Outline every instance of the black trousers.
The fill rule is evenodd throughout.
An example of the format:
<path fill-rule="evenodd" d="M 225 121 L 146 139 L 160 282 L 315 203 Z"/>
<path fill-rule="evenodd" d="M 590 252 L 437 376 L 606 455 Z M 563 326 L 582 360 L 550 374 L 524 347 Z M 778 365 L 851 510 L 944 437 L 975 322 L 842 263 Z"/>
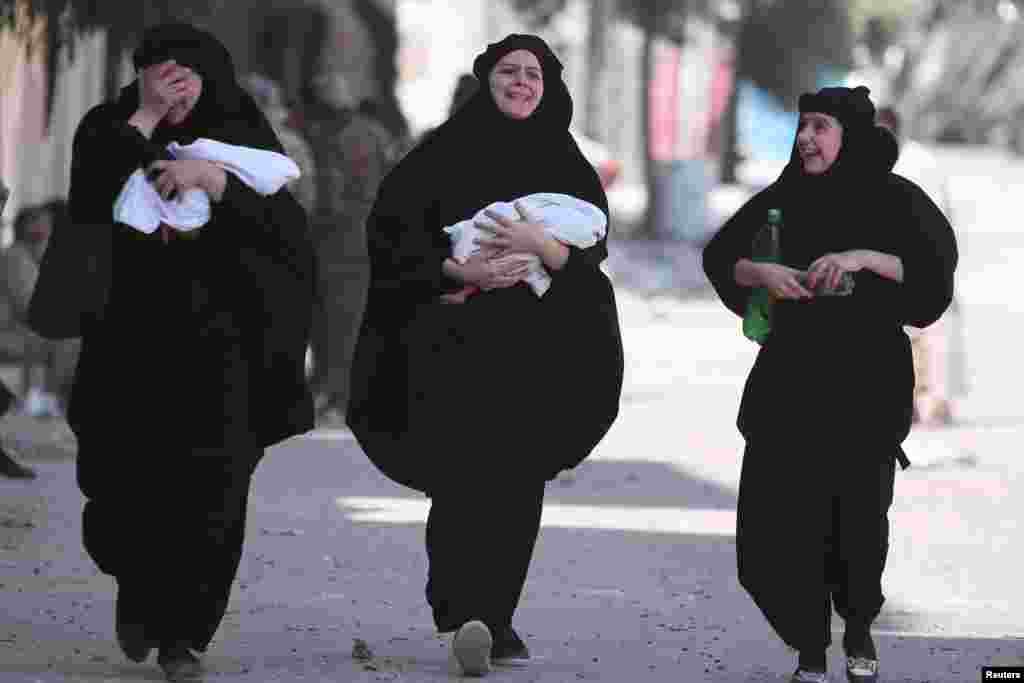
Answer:
<path fill-rule="evenodd" d="M 87 499 L 83 513 L 83 541 L 87 551 L 103 572 L 117 578 L 119 605 L 134 623 L 143 624 L 148 639 L 164 645 L 183 644 L 198 650 L 206 650 L 225 613 L 243 549 L 248 493 L 252 476 L 263 449 L 226 449 L 206 448 L 173 454 L 136 451 L 133 465 L 123 458 L 117 461 L 126 471 L 104 473 L 94 460 L 100 453 L 83 452 L 88 467 L 79 467 L 79 483 Z"/>
<path fill-rule="evenodd" d="M 881 581 L 888 550 L 888 511 L 893 499 L 896 448 L 849 444 L 830 451 L 779 444 L 748 444 L 743 460 L 737 516 L 737 545 L 739 580 L 786 645 L 802 651 L 825 650 L 831 643 L 831 621 L 832 607 L 846 622 L 868 627 L 876 619 L 884 602 Z"/>
<path fill-rule="evenodd" d="M 426 546 L 429 564 L 426 597 L 432 608 L 436 626 L 440 632 L 455 630 L 467 621 L 480 619 L 493 631 L 509 626 L 521 596 L 539 529 L 544 495 L 544 481 L 515 483 L 490 480 L 487 484 L 464 484 L 451 490 L 434 492 L 426 528 Z"/>

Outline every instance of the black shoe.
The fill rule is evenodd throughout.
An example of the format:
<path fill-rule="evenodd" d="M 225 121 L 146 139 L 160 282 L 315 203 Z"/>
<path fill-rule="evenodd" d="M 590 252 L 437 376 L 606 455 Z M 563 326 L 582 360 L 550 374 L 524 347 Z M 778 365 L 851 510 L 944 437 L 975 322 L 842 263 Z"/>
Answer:
<path fill-rule="evenodd" d="M 143 621 L 137 613 L 140 605 L 135 601 L 135 592 L 125 590 L 123 586 L 119 586 L 115 610 L 115 627 L 118 645 L 126 657 L 133 662 L 140 663 L 147 659 L 156 643 L 147 638 Z"/>
<path fill-rule="evenodd" d="M 10 478 L 19 479 L 33 479 L 37 476 L 34 470 L 17 462 L 0 446 L 0 475 Z"/>
<path fill-rule="evenodd" d="M 509 666 L 524 665 L 530 661 L 530 654 L 527 646 L 510 625 L 500 629 L 495 629 L 495 636 L 491 651 L 491 659 L 494 664 Z"/>
<path fill-rule="evenodd" d="M 187 646 L 181 645 L 167 647 L 161 646 L 158 658 L 158 664 L 163 670 L 167 680 L 171 682 L 197 680 L 202 676 L 203 670 L 200 661 L 190 650 Z"/>

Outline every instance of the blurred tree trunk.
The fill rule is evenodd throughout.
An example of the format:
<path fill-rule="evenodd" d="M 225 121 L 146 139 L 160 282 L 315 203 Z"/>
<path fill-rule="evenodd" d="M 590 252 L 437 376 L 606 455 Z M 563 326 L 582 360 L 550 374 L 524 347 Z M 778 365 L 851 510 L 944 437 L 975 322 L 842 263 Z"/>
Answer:
<path fill-rule="evenodd" d="M 656 163 L 652 156 L 650 87 L 653 79 L 653 57 L 657 14 L 653 11 L 645 17 L 642 26 L 644 38 L 640 69 L 641 71 L 640 107 L 642 126 L 642 139 L 645 173 L 645 185 L 647 192 L 647 200 L 644 217 L 638 237 L 653 239 L 657 238 L 657 212 L 655 208 L 660 200 Z"/>
<path fill-rule="evenodd" d="M 821 68 L 825 66 L 843 67 L 852 64 L 853 38 L 849 7 L 845 0 L 789 0 L 785 2 L 774 2 L 770 0 L 746 0 L 740 3 L 741 14 L 735 27 L 730 32 L 735 36 L 734 85 L 725 115 L 721 172 L 722 182 L 734 182 L 739 161 L 737 123 L 737 90 L 742 82 L 748 81 L 774 96 L 787 107 L 793 106 L 799 93 L 816 89 Z"/>
<path fill-rule="evenodd" d="M 617 10 L 617 0 L 592 0 L 590 4 L 588 40 L 588 54 L 585 102 L 586 107 L 585 132 L 587 136 L 601 142 L 606 142 L 609 130 L 608 114 L 609 110 L 608 92 L 609 82 L 608 74 L 611 61 L 611 30 Z"/>
<path fill-rule="evenodd" d="M 733 73 L 732 86 L 724 113 L 721 127 L 722 133 L 722 148 L 720 167 L 720 182 L 727 184 L 737 183 L 737 168 L 741 160 L 739 154 L 738 115 L 738 92 L 740 80 L 743 76 L 739 69 L 740 60 L 737 45 L 736 54 L 733 61 Z"/>

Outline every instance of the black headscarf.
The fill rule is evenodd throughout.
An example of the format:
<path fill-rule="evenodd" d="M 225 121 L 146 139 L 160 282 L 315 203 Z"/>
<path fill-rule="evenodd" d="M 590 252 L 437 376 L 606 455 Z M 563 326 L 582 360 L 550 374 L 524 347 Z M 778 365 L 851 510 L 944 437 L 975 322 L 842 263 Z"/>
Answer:
<path fill-rule="evenodd" d="M 139 46 L 133 56 L 133 64 L 137 70 L 172 59 L 196 72 L 202 79 L 202 91 L 198 102 L 183 122 L 173 126 L 162 123 L 153 131 L 152 142 L 163 145 L 172 141 L 187 144 L 201 137 L 238 145 L 284 152 L 270 124 L 254 101 L 237 82 L 234 63 L 226 47 L 212 34 L 185 23 L 168 23 L 154 26 L 146 30 Z M 137 109 L 139 101 L 139 85 L 138 79 L 123 89 L 117 105 L 129 113 Z"/>
<path fill-rule="evenodd" d="M 875 107 L 869 98 L 870 90 L 863 85 L 855 88 L 835 87 L 822 88 L 816 93 L 804 93 L 799 99 L 799 110 L 801 114 L 814 112 L 827 114 L 836 118 L 843 127 L 841 148 L 836 160 L 826 172 L 816 176 L 804 173 L 795 140 L 790 160 L 780 180 L 789 181 L 799 178 L 802 183 L 816 183 L 820 185 L 835 185 L 853 181 L 866 182 L 884 177 L 892 168 L 898 154 L 898 144 L 891 132 L 885 128 L 875 125 Z"/>
<path fill-rule="evenodd" d="M 475 59 L 472 71 L 481 85 L 470 99 L 424 141 L 411 162 L 418 166 L 421 161 L 434 166 L 433 176 L 446 186 L 438 191 L 442 198 L 439 227 L 470 217 L 490 202 L 511 200 L 533 192 L 557 192 L 573 195 L 597 205 L 607 213 L 607 202 L 594 169 L 583 156 L 569 131 L 574 107 L 568 89 L 562 78 L 563 65 L 542 39 L 533 35 L 512 34 L 489 47 Z M 527 50 L 536 56 L 541 67 L 544 86 L 541 102 L 527 119 L 512 119 L 498 108 L 490 89 L 490 72 L 502 57 L 517 50 Z M 446 171 L 438 176 L 435 170 L 443 166 Z"/>

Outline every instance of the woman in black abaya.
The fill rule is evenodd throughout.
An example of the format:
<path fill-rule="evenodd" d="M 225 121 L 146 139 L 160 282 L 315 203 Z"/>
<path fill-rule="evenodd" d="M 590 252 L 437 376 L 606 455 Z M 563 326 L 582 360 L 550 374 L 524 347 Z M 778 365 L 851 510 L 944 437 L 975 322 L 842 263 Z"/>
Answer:
<path fill-rule="evenodd" d="M 467 673 L 487 671 L 490 660 L 524 659 L 529 651 L 511 626 L 539 528 L 545 481 L 582 461 L 603 437 L 617 415 L 623 372 L 623 357 L 614 293 L 599 265 L 607 257 L 606 240 L 583 250 L 548 239 L 532 220 L 505 221 L 490 245 L 508 252 L 538 254 L 554 280 L 551 289 L 539 299 L 523 281 L 523 268 L 480 256 L 460 267 L 450 259 L 451 245 L 442 228 L 469 217 L 488 204 L 542 191 L 572 194 L 607 211 L 607 202 L 595 171 L 582 156 L 567 130 L 573 110 L 558 60 L 540 38 L 515 34 L 490 47 L 475 60 L 474 73 L 483 86 L 458 112 L 415 149 L 384 180 L 368 225 L 372 283 L 354 366 L 348 422 L 370 459 L 390 478 L 427 493 L 432 499 L 426 534 L 429 569 L 427 596 L 439 631 L 457 631 L 453 650 Z M 473 283 L 483 291 L 459 305 L 446 295 Z"/>
<path fill-rule="evenodd" d="M 911 424 L 914 379 L 912 356 L 904 325 L 927 326 L 939 318 L 951 301 L 958 247 L 947 219 L 916 184 L 890 172 L 897 155 L 897 143 L 886 130 L 874 126 L 874 107 L 865 88 L 829 88 L 800 97 L 800 121 L 791 160 L 777 182 L 753 198 L 728 221 L 704 250 L 704 270 L 725 304 L 740 316 L 754 287 L 766 287 L 775 298 L 772 328 L 747 379 L 737 424 L 746 440 L 738 499 L 737 540 L 739 579 L 785 643 L 800 652 L 793 682 L 824 682 L 832 608 L 845 620 L 843 643 L 850 681 L 876 681 L 880 662 L 869 630 L 883 605 L 881 579 L 888 547 L 888 509 L 892 501 L 895 463 L 908 464 L 901 448 Z M 751 245 L 756 231 L 765 223 L 770 209 L 781 209 L 781 265 L 751 261 Z M 855 287 L 849 296 L 823 296 L 849 273 Z"/>
<path fill-rule="evenodd" d="M 118 580 L 116 636 L 127 657 L 140 662 L 157 646 L 159 662 L 171 680 L 199 673 L 195 651 L 205 651 L 224 614 L 242 550 L 248 485 L 265 447 L 312 428 L 312 402 L 304 380 L 303 360 L 308 339 L 313 295 L 313 266 L 303 210 L 285 189 L 266 198 L 212 163 L 170 160 L 164 150 L 172 140 L 186 145 L 201 137 L 237 145 L 282 152 L 270 126 L 251 99 L 236 85 L 231 56 L 213 36 L 187 25 L 169 24 L 147 30 L 133 60 L 140 76 L 115 101 L 94 107 L 81 121 L 73 143 L 69 213 L 76 226 L 112 231 L 111 293 L 102 319 L 87 326 L 69 408 L 69 421 L 79 441 L 78 482 L 86 498 L 83 523 L 84 545 L 102 571 Z M 199 230 L 185 235 L 165 226 L 149 236 L 112 220 L 112 206 L 127 178 L 139 168 L 147 170 L 164 197 L 198 187 L 211 197 L 211 220 Z"/>

